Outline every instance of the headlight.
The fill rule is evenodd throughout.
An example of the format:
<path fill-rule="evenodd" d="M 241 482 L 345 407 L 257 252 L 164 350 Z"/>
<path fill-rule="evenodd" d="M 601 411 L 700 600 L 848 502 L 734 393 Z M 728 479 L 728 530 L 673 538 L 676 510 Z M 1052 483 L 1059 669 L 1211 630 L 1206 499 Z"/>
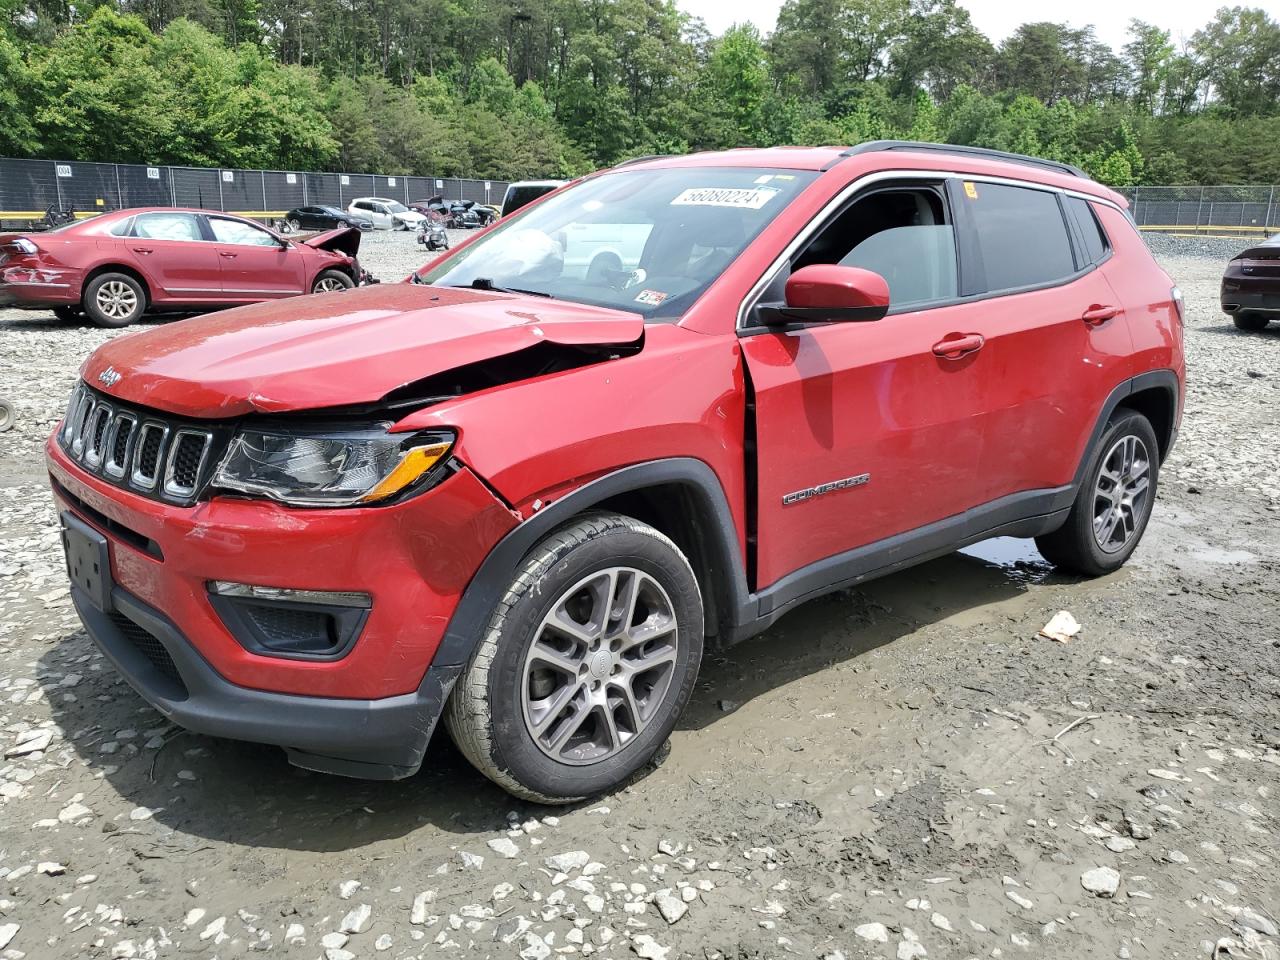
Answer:
<path fill-rule="evenodd" d="M 404 435 L 389 434 L 384 424 L 372 429 L 322 432 L 244 429 L 236 435 L 211 481 L 215 487 L 270 498 L 297 506 L 346 506 L 384 501 L 420 483 L 446 457 L 455 437 L 445 432 Z"/>

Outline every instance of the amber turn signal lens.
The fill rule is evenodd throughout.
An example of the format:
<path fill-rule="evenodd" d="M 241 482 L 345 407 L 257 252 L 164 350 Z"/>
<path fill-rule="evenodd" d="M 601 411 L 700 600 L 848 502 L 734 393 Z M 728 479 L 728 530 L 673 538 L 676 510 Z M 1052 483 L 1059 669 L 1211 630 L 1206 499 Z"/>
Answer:
<path fill-rule="evenodd" d="M 359 499 L 358 503 L 369 503 L 385 499 L 398 493 L 419 479 L 445 456 L 452 444 L 448 442 L 441 442 L 409 450 L 397 466 L 379 483 L 368 493 Z"/>

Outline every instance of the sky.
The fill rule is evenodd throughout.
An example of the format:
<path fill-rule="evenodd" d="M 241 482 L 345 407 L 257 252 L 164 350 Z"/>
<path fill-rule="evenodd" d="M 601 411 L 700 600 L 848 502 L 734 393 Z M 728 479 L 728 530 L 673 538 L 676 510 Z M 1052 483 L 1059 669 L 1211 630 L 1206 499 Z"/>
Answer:
<path fill-rule="evenodd" d="M 1280 19 L 1280 0 L 1190 0 L 1122 0 L 1075 0 L 1070 4 L 1039 9 L 1007 0 L 960 0 L 960 5 L 968 9 L 975 25 L 997 44 L 1024 22 L 1038 20 L 1065 22 L 1074 27 L 1094 24 L 1098 38 L 1118 50 L 1126 41 L 1126 28 L 1130 18 L 1138 18 L 1170 30 L 1175 45 L 1209 21 L 1220 6 L 1241 3 L 1264 8 L 1273 18 Z M 713 33 L 719 33 L 736 22 L 750 20 L 763 32 L 772 32 L 782 0 L 675 0 L 680 8 L 702 18 Z"/>

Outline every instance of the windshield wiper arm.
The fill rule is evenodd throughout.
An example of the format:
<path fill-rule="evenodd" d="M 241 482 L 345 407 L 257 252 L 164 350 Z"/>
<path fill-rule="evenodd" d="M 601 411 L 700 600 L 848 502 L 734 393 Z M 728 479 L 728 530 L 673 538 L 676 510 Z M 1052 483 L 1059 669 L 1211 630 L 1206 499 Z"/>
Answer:
<path fill-rule="evenodd" d="M 475 277 L 469 286 L 475 289 L 488 291 L 530 295 L 546 298 L 551 298 L 552 294 L 541 291 L 502 286 L 496 285 L 491 278 L 483 277 Z"/>

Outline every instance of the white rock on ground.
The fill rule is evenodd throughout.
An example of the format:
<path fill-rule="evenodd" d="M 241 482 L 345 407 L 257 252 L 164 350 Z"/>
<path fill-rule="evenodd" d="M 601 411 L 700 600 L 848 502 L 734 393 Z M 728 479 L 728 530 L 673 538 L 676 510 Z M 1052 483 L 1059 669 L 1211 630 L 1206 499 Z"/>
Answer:
<path fill-rule="evenodd" d="M 346 933 L 362 933 L 367 927 L 372 915 L 372 908 L 367 904 L 361 904 L 348 912 L 341 922 L 339 929 Z"/>
<path fill-rule="evenodd" d="M 566 873 L 583 868 L 590 862 L 591 858 L 587 852 L 579 850 L 564 853 L 548 857 L 543 861 L 547 867 L 558 872 Z"/>
<path fill-rule="evenodd" d="M 6 949 L 20 930 L 20 925 L 15 923 L 0 924 L 0 949 Z"/>
<path fill-rule="evenodd" d="M 1087 891 L 1101 897 L 1113 897 L 1118 890 L 1120 881 L 1120 873 L 1114 869 L 1109 867 L 1098 867 L 1081 874 L 1081 885 Z"/>
<path fill-rule="evenodd" d="M 662 890 L 657 893 L 654 898 L 660 914 L 668 924 L 676 924 L 688 911 L 688 907 L 682 898 L 676 896 L 669 890 Z"/>
<path fill-rule="evenodd" d="M 490 840 L 487 843 L 488 848 L 503 858 L 512 859 L 518 856 L 520 851 L 518 846 L 510 839 L 503 837 Z"/>
<path fill-rule="evenodd" d="M 888 939 L 888 931 L 884 923 L 874 922 L 861 924 L 854 928 L 855 935 L 864 940 L 872 942 L 887 943 Z"/>
<path fill-rule="evenodd" d="M 632 950 L 643 960 L 666 960 L 671 948 L 661 946 L 651 935 L 641 934 L 634 937 L 631 942 Z"/>

